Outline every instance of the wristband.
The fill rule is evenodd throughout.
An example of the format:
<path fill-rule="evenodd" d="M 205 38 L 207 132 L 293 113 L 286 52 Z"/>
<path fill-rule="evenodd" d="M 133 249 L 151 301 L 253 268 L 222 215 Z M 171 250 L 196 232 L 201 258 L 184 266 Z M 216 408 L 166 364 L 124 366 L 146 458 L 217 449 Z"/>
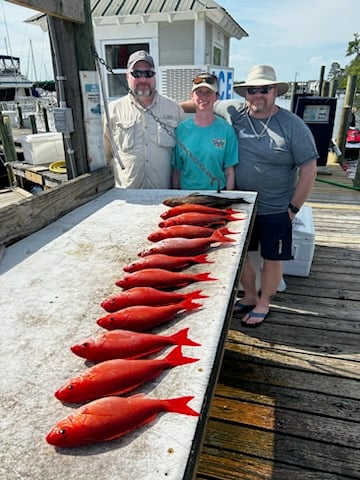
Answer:
<path fill-rule="evenodd" d="M 291 212 L 295 213 L 296 215 L 299 211 L 299 208 L 298 208 L 291 203 L 289 203 L 288 208 L 289 210 L 290 208 Z"/>

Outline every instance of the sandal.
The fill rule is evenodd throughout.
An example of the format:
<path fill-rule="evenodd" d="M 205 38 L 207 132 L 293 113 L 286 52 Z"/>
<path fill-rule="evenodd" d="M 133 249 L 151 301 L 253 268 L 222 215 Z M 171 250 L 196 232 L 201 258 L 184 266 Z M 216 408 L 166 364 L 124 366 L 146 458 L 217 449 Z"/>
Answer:
<path fill-rule="evenodd" d="M 251 311 L 255 306 L 256 305 L 250 305 L 241 303 L 239 299 L 238 301 L 236 301 L 234 305 L 234 309 L 232 315 L 233 317 L 237 318 L 240 316 L 242 316 L 247 313 Z"/>
<path fill-rule="evenodd" d="M 255 328 L 261 325 L 269 315 L 270 311 L 266 313 L 256 313 L 258 312 L 248 311 L 246 320 L 241 320 L 242 327 L 243 326 L 249 328 Z M 260 319 L 260 321 L 255 323 L 248 323 L 248 321 L 251 317 Z"/>

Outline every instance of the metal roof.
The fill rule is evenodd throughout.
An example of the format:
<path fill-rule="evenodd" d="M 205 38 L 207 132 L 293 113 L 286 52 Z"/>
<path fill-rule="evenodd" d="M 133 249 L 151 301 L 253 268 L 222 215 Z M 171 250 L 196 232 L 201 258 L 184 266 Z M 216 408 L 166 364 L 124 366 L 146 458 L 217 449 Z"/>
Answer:
<path fill-rule="evenodd" d="M 191 18 L 197 18 L 201 15 L 205 15 L 208 20 L 220 27 L 230 36 L 239 39 L 248 36 L 247 32 L 236 22 L 226 10 L 213 0 L 91 0 L 91 11 L 92 17 L 96 24 L 102 24 L 106 17 L 117 17 L 118 23 L 145 23 L 157 21 L 173 21 Z"/>
<path fill-rule="evenodd" d="M 238 39 L 249 36 L 248 34 L 231 16 L 226 10 L 213 0 L 91 0 L 90 2 L 92 19 L 96 25 L 125 24 L 130 24 L 166 21 L 171 22 L 179 20 L 197 19 L 205 16 L 207 20 L 222 29 L 229 36 Z M 46 15 L 40 12 L 26 20 L 26 23 L 32 23 L 39 24 L 44 31 L 47 31 Z"/>

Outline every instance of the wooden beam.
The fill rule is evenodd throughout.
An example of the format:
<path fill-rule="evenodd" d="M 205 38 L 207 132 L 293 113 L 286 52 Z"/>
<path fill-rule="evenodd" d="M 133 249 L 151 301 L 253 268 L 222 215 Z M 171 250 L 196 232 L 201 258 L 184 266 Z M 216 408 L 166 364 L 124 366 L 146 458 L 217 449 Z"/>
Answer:
<path fill-rule="evenodd" d="M 0 244 L 9 245 L 33 233 L 47 225 L 74 209 L 99 196 L 106 191 L 114 187 L 114 181 L 113 172 L 111 167 L 105 167 L 90 174 L 85 174 L 67 182 L 59 187 L 55 187 L 43 193 L 12 204 L 0 209 L 0 223 L 1 227 L 0 240 Z"/>
<path fill-rule="evenodd" d="M 44 13 L 53 16 L 60 18 L 64 20 L 76 23 L 85 23 L 85 18 L 84 5 L 82 0 L 65 1 L 51 0 L 7 0 L 8 2 L 16 4 L 20 6 L 33 9 Z"/>

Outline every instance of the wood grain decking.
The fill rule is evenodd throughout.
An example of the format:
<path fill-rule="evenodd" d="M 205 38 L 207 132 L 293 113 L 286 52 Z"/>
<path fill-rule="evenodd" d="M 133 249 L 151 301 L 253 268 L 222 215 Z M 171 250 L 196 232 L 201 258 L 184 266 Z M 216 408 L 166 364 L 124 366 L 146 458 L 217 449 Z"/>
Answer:
<path fill-rule="evenodd" d="M 315 230 L 315 251 L 310 277 L 285 276 L 287 289 L 273 298 L 271 315 L 261 327 L 256 329 L 245 329 L 234 319 L 228 336 L 225 354 L 219 380 L 213 401 L 196 478 L 198 480 L 268 480 L 333 480 L 360 479 L 360 200 L 360 192 L 317 181 L 307 205 L 312 205 Z M 332 182 L 352 184 L 338 165 L 329 165 L 331 175 L 321 177 Z"/>

